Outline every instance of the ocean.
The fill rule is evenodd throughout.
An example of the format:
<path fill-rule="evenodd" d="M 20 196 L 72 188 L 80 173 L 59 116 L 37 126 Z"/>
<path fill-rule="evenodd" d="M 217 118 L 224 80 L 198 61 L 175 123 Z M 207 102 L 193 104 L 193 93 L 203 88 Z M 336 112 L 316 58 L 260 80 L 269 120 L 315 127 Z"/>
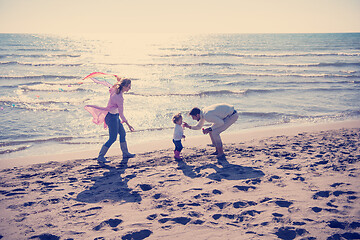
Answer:
<path fill-rule="evenodd" d="M 229 132 L 262 127 L 358 119 L 360 115 L 360 33 L 335 33 L 331 34 L 195 34 L 189 35 L 163 34 L 89 35 L 0 34 L 0 158 L 9 158 L 43 154 L 52 154 L 99 149 L 109 135 L 102 125 L 93 125 L 91 116 L 83 107 L 89 104 L 106 106 L 108 99 L 108 87 L 81 80 L 93 71 L 114 74 L 132 79 L 132 89 L 125 96 L 125 115 L 137 132 L 126 132 L 129 145 L 163 139 L 171 141 L 174 125 L 171 120 L 173 115 L 180 112 L 188 124 L 196 124 L 187 114 L 194 106 L 201 107 L 223 102 L 233 104 L 240 114 L 239 119 Z M 201 135 L 200 131 L 185 130 L 185 136 Z M 119 147 L 116 142 L 113 147 Z"/>

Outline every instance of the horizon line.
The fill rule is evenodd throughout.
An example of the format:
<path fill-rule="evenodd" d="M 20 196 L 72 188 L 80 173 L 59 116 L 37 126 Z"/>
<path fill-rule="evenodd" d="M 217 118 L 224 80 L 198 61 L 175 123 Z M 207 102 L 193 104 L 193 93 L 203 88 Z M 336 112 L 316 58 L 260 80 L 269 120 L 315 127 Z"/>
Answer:
<path fill-rule="evenodd" d="M 41 34 L 62 35 L 66 34 L 73 35 L 87 35 L 102 34 L 106 35 L 113 34 L 335 34 L 356 33 L 360 33 L 360 31 L 346 31 L 342 32 L 177 32 L 179 33 L 173 32 L 122 32 L 124 33 L 116 32 L 99 32 L 87 33 L 61 32 L 57 33 L 51 32 L 0 32 L 0 34 Z"/>

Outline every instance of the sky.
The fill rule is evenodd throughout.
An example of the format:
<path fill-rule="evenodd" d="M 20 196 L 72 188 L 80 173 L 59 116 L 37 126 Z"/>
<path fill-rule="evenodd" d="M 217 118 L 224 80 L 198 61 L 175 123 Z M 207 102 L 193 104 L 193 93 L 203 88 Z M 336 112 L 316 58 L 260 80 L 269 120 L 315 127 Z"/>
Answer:
<path fill-rule="evenodd" d="M 216 0 L 184 0 L 178 1 L 170 0 L 41 0 L 0 0 L 0 33 L 121 33 L 267 33 L 320 33 L 343 32 L 360 32 L 360 0 Z"/>

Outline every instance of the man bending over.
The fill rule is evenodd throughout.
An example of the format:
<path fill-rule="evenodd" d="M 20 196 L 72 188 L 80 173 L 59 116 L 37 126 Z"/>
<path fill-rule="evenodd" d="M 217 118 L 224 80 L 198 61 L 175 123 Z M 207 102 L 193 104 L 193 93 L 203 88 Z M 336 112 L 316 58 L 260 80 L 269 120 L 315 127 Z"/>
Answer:
<path fill-rule="evenodd" d="M 234 106 L 227 104 L 223 103 L 221 104 L 215 104 L 207 107 L 201 110 L 196 107 L 191 110 L 189 114 L 192 118 L 194 120 L 198 121 L 198 124 L 194 126 L 190 126 L 189 124 L 185 123 L 182 125 L 185 127 L 193 130 L 197 130 L 201 129 L 206 121 L 214 124 L 210 127 L 205 129 L 203 127 L 203 134 L 209 134 L 213 145 L 215 146 L 216 150 L 215 154 L 217 155 L 217 159 L 224 159 L 225 155 L 223 151 L 223 146 L 220 134 L 227 129 L 234 123 L 238 120 L 238 114 L 234 107 Z"/>

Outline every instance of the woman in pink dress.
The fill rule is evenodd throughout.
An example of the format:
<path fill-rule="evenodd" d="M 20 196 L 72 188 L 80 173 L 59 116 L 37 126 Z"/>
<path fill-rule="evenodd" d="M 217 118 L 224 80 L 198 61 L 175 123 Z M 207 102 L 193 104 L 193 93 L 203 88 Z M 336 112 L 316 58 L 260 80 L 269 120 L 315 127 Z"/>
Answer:
<path fill-rule="evenodd" d="M 110 96 L 107 107 L 102 107 L 91 105 L 86 105 L 85 109 L 91 113 L 93 117 L 93 122 L 96 124 L 100 124 L 104 123 L 104 127 L 109 129 L 109 138 L 107 142 L 103 145 L 100 151 L 97 159 L 99 163 L 106 163 L 108 162 L 105 157 L 106 154 L 111 145 L 116 141 L 118 133 L 120 140 L 120 146 L 123 154 L 123 158 L 131 158 L 136 155 L 128 152 L 127 143 L 125 138 L 126 134 L 123 124 L 124 122 L 128 126 L 130 131 L 134 132 L 134 128 L 130 125 L 123 112 L 123 106 L 124 100 L 123 93 L 128 92 L 131 88 L 131 80 L 126 78 L 121 78 L 117 77 L 118 82 L 112 86 L 109 91 L 110 92 Z"/>

